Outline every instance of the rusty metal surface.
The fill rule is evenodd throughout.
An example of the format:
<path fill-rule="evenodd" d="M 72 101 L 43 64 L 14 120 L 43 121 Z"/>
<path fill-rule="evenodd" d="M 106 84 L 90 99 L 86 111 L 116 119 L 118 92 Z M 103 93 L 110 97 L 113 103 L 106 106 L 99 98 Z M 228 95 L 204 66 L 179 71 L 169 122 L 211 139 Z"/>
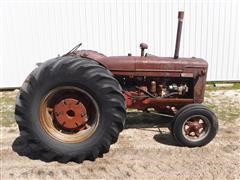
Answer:
<path fill-rule="evenodd" d="M 190 120 L 186 122 L 185 126 L 184 127 L 185 134 L 189 136 L 193 136 L 191 137 L 195 136 L 199 137 L 204 130 L 204 122 L 202 121 L 199 120 L 201 119 L 195 119 L 191 121 Z"/>
<path fill-rule="evenodd" d="M 185 138 L 191 141 L 201 140 L 202 139 L 209 133 L 210 127 L 211 126 L 209 121 L 206 117 L 198 115 L 193 115 L 195 116 L 192 116 L 185 121 L 182 128 L 183 130 L 183 134 Z"/>
<path fill-rule="evenodd" d="M 100 55 L 97 52 L 88 51 L 88 57 L 97 61 L 108 69 L 116 76 L 120 76 L 136 77 L 140 76 L 149 77 L 163 77 L 170 78 L 168 77 L 177 78 L 192 78 L 194 84 L 193 95 L 193 100 L 187 100 L 181 99 L 170 101 L 168 99 L 148 100 L 148 105 L 141 102 L 133 103 L 135 104 L 127 107 L 131 108 L 144 109 L 144 108 L 158 106 L 162 106 L 162 104 L 175 105 L 173 104 L 182 106 L 191 103 L 202 103 L 204 99 L 204 94 L 208 64 L 206 61 L 200 58 L 181 58 L 175 59 L 171 57 L 143 56 L 116 56 L 108 57 Z M 154 103 L 159 104 L 155 105 Z"/>
<path fill-rule="evenodd" d="M 99 119 L 99 108 L 97 103 L 91 95 L 84 90 L 73 86 L 60 86 L 50 91 L 43 99 L 40 105 L 40 109 L 39 113 L 41 126 L 46 132 L 48 134 L 53 138 L 65 143 L 74 143 L 81 142 L 92 136 L 96 129 L 98 125 Z M 91 112 L 91 117 L 87 115 Z"/>
<path fill-rule="evenodd" d="M 148 57 L 130 56 L 111 56 L 113 57 L 108 57 L 96 60 L 98 61 L 106 67 L 115 74 L 115 73 L 118 74 L 122 72 L 128 72 L 128 74 L 134 75 L 138 75 L 140 71 L 140 73 L 144 76 L 158 76 L 162 73 L 160 72 L 169 73 L 177 73 L 176 76 L 180 76 L 182 72 L 183 73 L 192 73 L 195 75 L 200 74 L 202 70 L 205 71 L 208 66 L 207 62 L 205 60 L 198 58 L 184 58 L 174 59 L 171 57 L 162 57 L 152 56 Z"/>
<path fill-rule="evenodd" d="M 140 76 L 148 77 L 185 78 L 192 78 L 194 86 L 192 91 L 193 91 L 193 99 L 174 98 L 170 99 L 171 98 L 149 98 L 142 100 L 136 100 L 134 101 L 125 95 L 126 104 L 128 108 L 134 108 L 143 110 L 149 108 L 154 108 L 159 110 L 164 109 L 168 106 L 174 106 L 181 107 L 187 104 L 194 103 L 202 103 L 204 99 L 204 94 L 208 64 L 206 61 L 200 58 L 181 58 L 175 59 L 171 57 L 145 56 L 117 56 L 107 57 L 101 54 L 94 51 L 83 50 L 75 52 L 80 56 L 89 58 L 97 61 L 108 69 L 116 76 L 126 76 L 134 78 Z M 153 83 L 152 89 L 155 93 L 155 86 Z"/>
<path fill-rule="evenodd" d="M 55 118 L 58 122 L 60 124 L 65 128 L 69 129 L 73 129 L 78 128 L 85 125 L 88 120 L 86 108 L 85 107 L 79 100 L 71 98 L 67 98 L 62 100 L 54 106 L 53 110 Z"/>
<path fill-rule="evenodd" d="M 74 52 L 73 53 L 73 54 L 78 56 L 91 59 L 96 60 L 103 59 L 101 58 L 105 58 L 107 57 L 103 54 L 96 51 L 90 50 L 78 50 Z"/>
<path fill-rule="evenodd" d="M 181 107 L 185 105 L 190 104 L 194 102 L 193 99 L 185 99 L 167 98 L 147 98 L 143 100 L 130 101 L 130 100 L 128 97 L 126 100 L 127 106 L 129 108 L 141 110 L 146 110 L 148 108 L 153 108 L 157 110 L 164 109 L 167 107 L 165 106 L 174 106 Z M 126 98 L 126 96 L 124 97 Z"/>
<path fill-rule="evenodd" d="M 194 103 L 194 100 L 192 99 L 171 98 L 163 98 L 157 97 L 153 98 L 144 96 L 141 97 L 139 96 L 140 94 L 136 92 L 132 91 L 124 91 L 124 95 L 126 104 L 128 108 L 143 110 L 145 110 L 148 108 L 153 108 L 157 110 L 164 109 L 166 109 L 167 106 L 175 107 L 179 107 L 179 108 L 185 105 L 192 103 Z M 135 99 L 131 98 L 133 95 L 140 97 Z"/>
<path fill-rule="evenodd" d="M 99 62 L 105 66 L 108 69 L 114 73 L 114 71 L 120 71 L 124 72 L 126 71 L 131 72 L 135 72 L 136 70 L 136 56 L 111 56 L 113 57 L 108 57 L 100 59 L 97 61 Z"/>

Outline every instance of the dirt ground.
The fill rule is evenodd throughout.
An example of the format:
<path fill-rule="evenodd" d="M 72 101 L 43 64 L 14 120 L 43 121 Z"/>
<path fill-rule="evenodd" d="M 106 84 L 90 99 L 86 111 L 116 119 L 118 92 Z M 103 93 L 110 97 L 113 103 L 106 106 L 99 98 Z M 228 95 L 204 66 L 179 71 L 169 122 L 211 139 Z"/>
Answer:
<path fill-rule="evenodd" d="M 15 97 L 17 92 L 1 92 L 1 115 L 0 119 L 1 123 L 1 180 L 12 179 L 87 179 L 97 179 L 166 179 L 240 179 L 240 90 L 225 90 L 211 91 L 206 91 L 205 104 L 214 110 L 219 118 L 220 128 L 216 137 L 211 143 L 204 147 L 194 148 L 181 147 L 177 146 L 171 135 L 166 127 L 169 120 L 155 115 L 143 114 L 139 112 L 129 112 L 127 122 L 126 128 L 120 135 L 118 142 L 111 146 L 110 152 L 95 161 L 84 161 L 81 165 L 73 162 L 65 164 L 54 162 L 47 163 L 40 160 L 33 160 L 25 156 L 20 156 L 21 152 L 20 148 L 24 145 L 19 137 L 19 132 L 15 123 L 13 114 Z"/>

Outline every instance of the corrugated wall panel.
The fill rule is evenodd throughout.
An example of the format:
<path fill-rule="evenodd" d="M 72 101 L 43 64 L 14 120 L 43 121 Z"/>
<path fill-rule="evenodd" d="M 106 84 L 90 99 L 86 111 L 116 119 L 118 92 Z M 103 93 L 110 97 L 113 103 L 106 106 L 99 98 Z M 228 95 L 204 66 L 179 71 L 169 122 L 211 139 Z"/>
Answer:
<path fill-rule="evenodd" d="M 148 53 L 164 56 L 172 56 L 174 51 L 177 23 L 177 14 L 179 10 L 185 10 L 185 15 L 180 53 L 181 56 L 190 57 L 194 56 L 206 59 L 209 63 L 209 69 L 208 80 L 240 80 L 239 37 L 239 16 L 240 4 L 238 0 L 221 0 L 217 1 L 213 0 L 198 0 L 194 1 L 188 0 L 164 0 L 156 1 L 152 0 L 112 1 L 108 0 L 92 1 L 73 1 L 68 0 L 56 1 L 39 1 L 41 0 L 31 1 L 10 0 L 6 1 L 0 1 L 0 62 L 1 68 L 0 87 L 7 87 L 20 86 L 23 81 L 29 72 L 34 68 L 37 63 L 64 53 L 70 49 L 79 42 L 83 42 L 83 48 L 96 50 L 107 55 L 125 55 L 129 52 L 140 55 L 139 42 L 146 42 L 149 46 Z"/>

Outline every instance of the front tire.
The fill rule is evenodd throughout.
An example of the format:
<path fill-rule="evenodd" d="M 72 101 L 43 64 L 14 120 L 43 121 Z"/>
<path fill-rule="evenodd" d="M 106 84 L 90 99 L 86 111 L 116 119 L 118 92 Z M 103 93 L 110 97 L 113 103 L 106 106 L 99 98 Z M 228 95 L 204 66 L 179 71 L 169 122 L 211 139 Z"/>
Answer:
<path fill-rule="evenodd" d="M 207 144 L 215 137 L 218 130 L 218 123 L 216 115 L 208 108 L 207 107 L 200 104 L 190 104 L 185 106 L 177 112 L 174 118 L 172 129 L 172 132 L 177 142 L 181 145 L 191 147 L 196 147 L 203 146 Z"/>
<path fill-rule="evenodd" d="M 49 161 L 56 160 L 62 162 L 74 161 L 81 162 L 86 159 L 93 160 L 104 153 L 108 152 L 111 144 L 117 141 L 119 133 L 123 129 L 126 117 L 125 103 L 121 88 L 118 82 L 107 69 L 103 67 L 93 60 L 70 56 L 56 58 L 48 61 L 42 64 L 29 75 L 21 88 L 20 93 L 17 99 L 15 111 L 16 119 L 20 130 L 20 134 L 24 136 L 30 146 L 32 151 L 41 159 Z"/>

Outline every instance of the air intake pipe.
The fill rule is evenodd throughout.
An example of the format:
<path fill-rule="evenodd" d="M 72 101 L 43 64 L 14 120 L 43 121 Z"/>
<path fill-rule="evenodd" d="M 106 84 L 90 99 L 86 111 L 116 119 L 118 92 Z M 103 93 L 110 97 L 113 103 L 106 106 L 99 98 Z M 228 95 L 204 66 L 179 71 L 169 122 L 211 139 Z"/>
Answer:
<path fill-rule="evenodd" d="M 184 14 L 184 12 L 183 11 L 179 11 L 178 14 L 178 26 L 176 40 L 175 51 L 174 55 L 174 59 L 178 59 L 179 55 L 180 41 L 181 39 L 182 25 Z"/>

